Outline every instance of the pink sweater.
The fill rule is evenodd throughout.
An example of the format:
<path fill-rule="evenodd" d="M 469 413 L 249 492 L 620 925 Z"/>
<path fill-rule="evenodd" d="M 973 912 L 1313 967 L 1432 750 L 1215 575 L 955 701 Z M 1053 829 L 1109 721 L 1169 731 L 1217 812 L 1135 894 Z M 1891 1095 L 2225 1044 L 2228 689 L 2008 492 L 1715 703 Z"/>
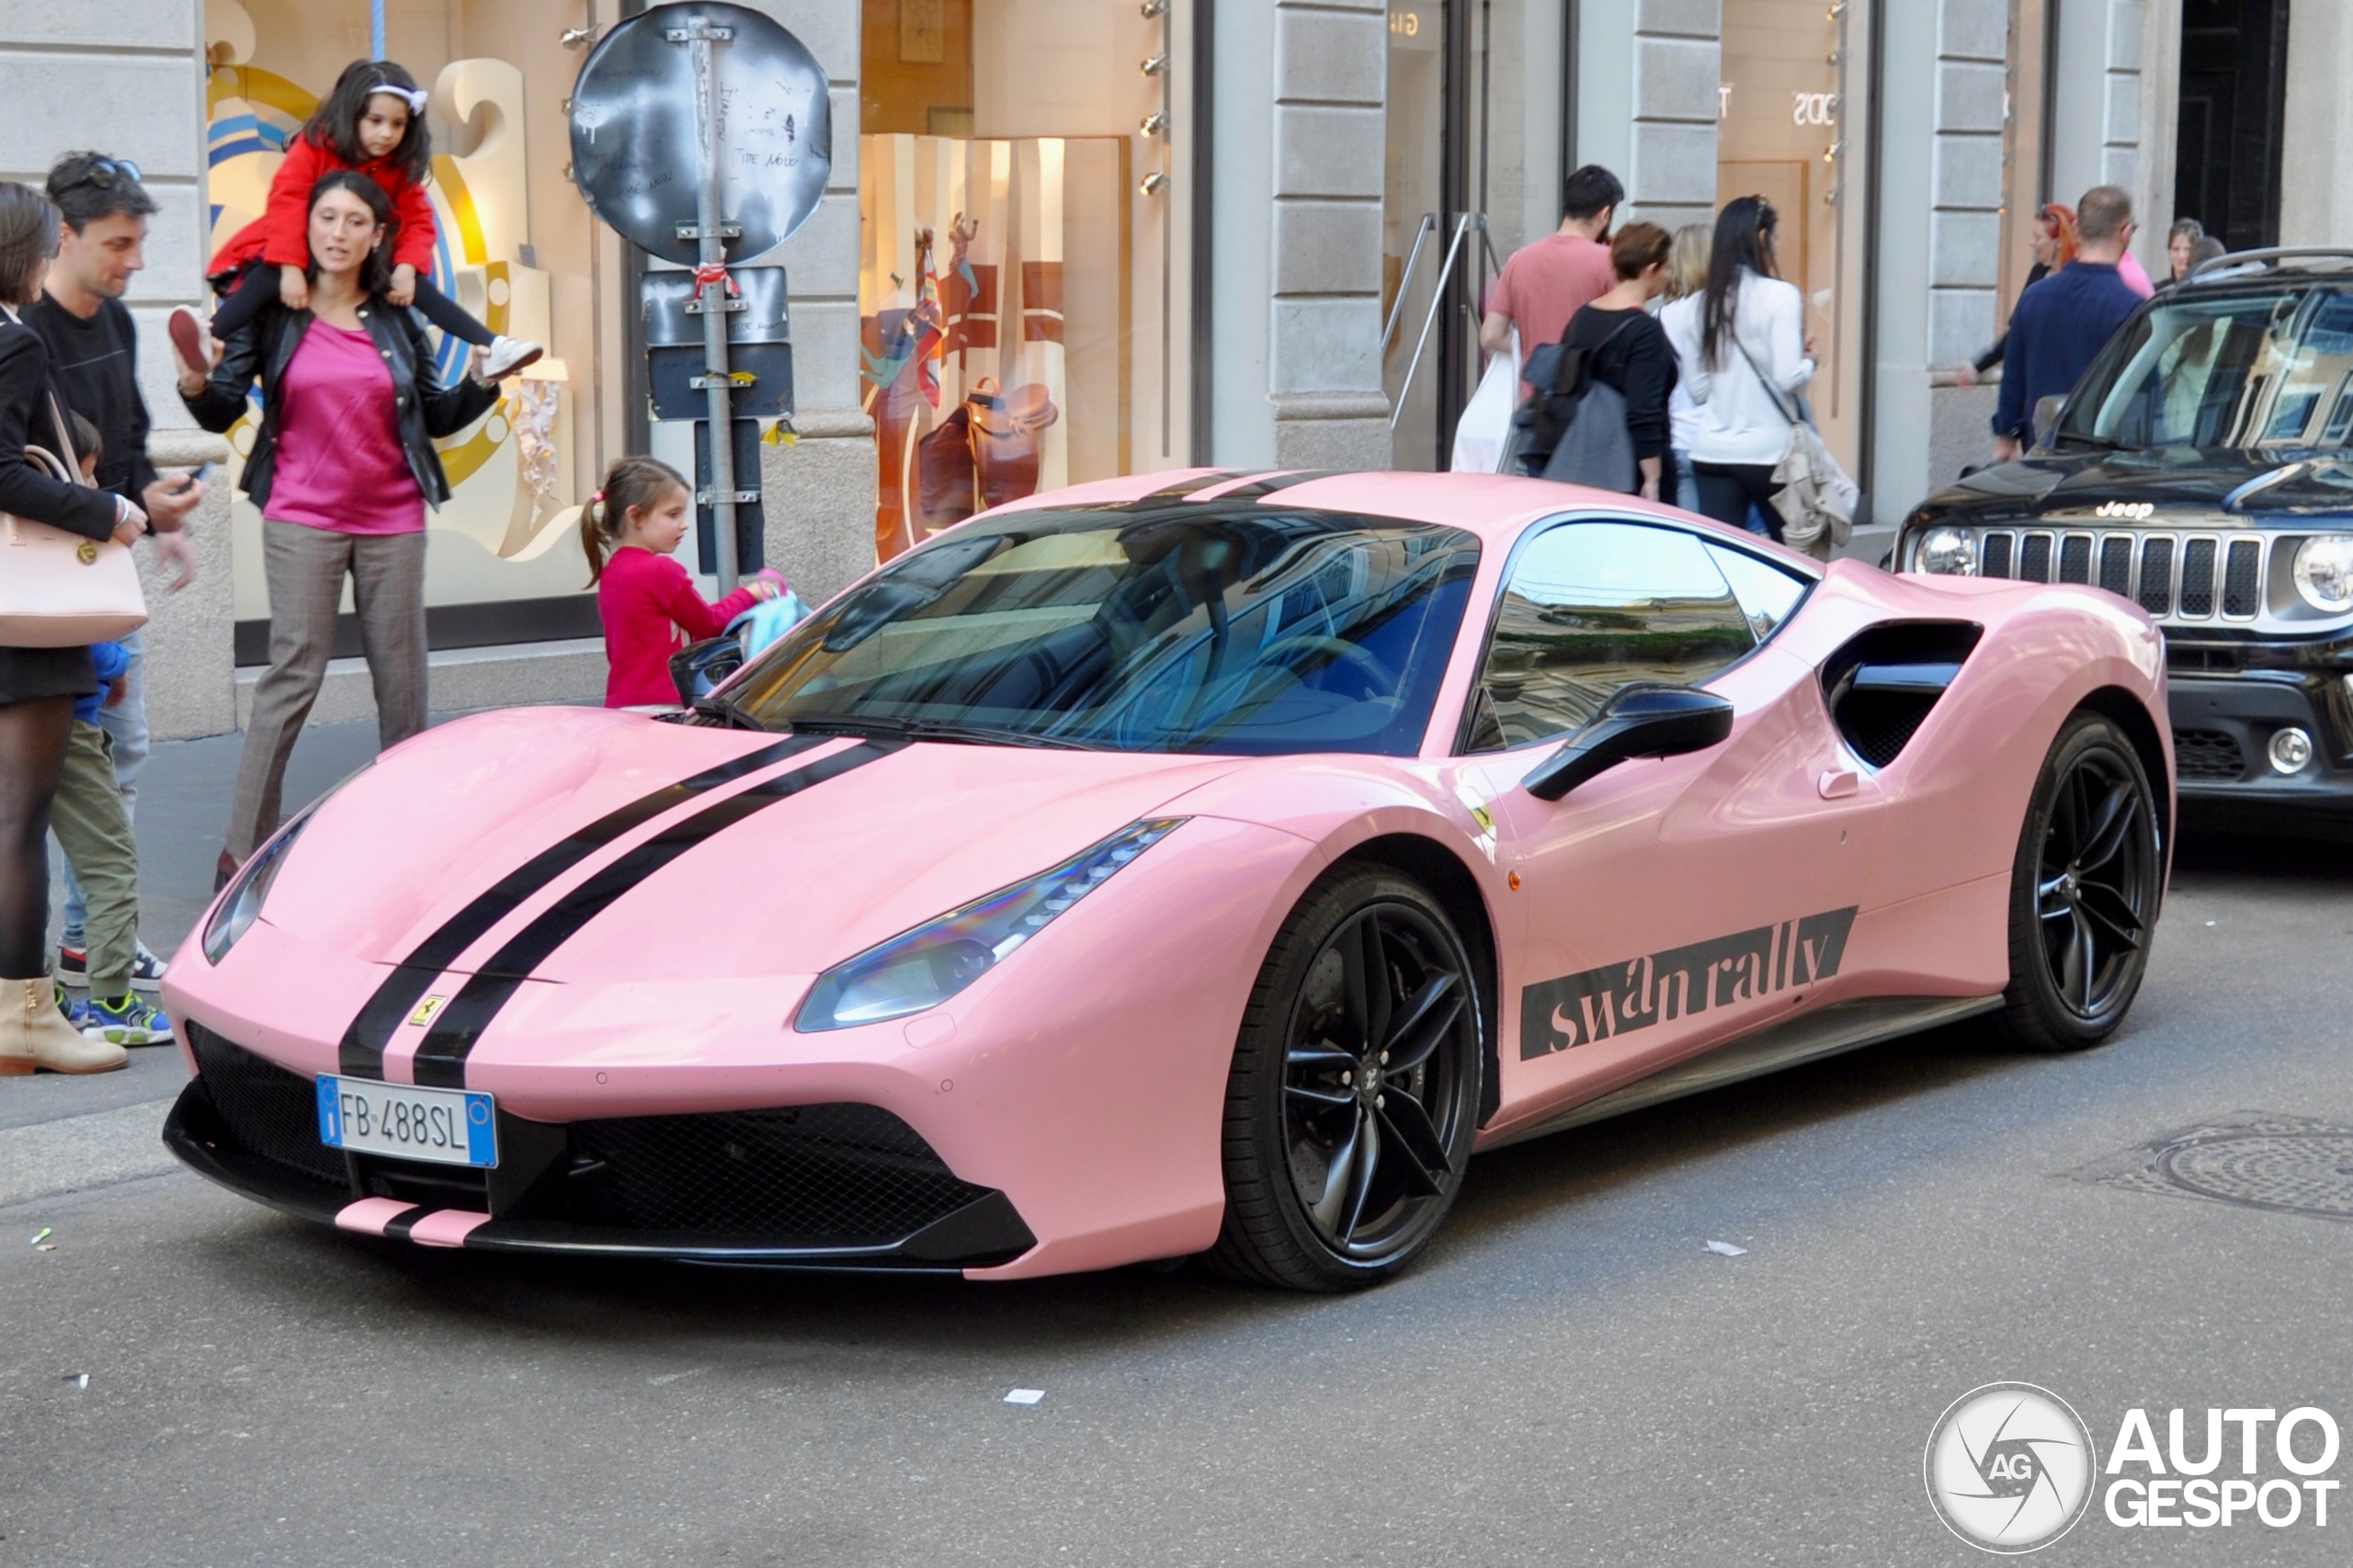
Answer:
<path fill-rule="evenodd" d="M 630 545 L 615 550 L 598 582 L 598 608 L 609 662 L 606 707 L 676 703 L 677 698 L 666 666 L 671 654 L 687 644 L 718 635 L 729 620 L 757 601 L 749 587 L 740 587 L 713 606 L 700 598 L 687 570 L 675 559 Z"/>

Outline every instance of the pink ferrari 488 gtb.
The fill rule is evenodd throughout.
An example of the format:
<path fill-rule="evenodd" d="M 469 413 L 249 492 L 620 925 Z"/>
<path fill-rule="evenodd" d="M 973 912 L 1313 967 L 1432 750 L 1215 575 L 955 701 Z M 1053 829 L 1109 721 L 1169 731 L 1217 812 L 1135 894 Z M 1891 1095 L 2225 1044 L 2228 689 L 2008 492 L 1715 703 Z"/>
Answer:
<path fill-rule="evenodd" d="M 1539 481 L 1467 476 L 1192 473 L 1094 483 L 982 515 L 894 559 L 674 716 L 537 707 L 469 717 L 410 740 L 290 822 L 240 871 L 171 968 L 166 994 L 193 1074 L 165 1134 L 183 1161 L 237 1193 L 347 1230 L 433 1245 L 1014 1278 L 1200 1254 L 1230 1273 L 1305 1290 L 1347 1289 L 1398 1271 L 1436 1233 L 1478 1151 L 1974 1014 L 2029 1050 L 2089 1047 L 2116 1030 L 2142 982 L 2166 878 L 2173 790 L 2160 637 L 2136 607 L 2095 588 L 1821 565 L 1678 512 Z"/>

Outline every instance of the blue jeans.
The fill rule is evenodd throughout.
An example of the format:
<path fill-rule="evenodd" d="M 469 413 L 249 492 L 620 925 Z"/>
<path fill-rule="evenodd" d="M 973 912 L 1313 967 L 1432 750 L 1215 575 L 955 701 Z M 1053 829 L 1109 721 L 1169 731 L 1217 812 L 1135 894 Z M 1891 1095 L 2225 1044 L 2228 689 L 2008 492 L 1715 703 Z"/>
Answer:
<path fill-rule="evenodd" d="M 97 722 L 110 736 L 116 777 L 123 796 L 126 815 L 135 815 L 136 780 L 151 751 L 151 736 L 143 704 L 143 631 L 134 631 L 119 641 L 129 657 L 121 700 L 111 707 L 101 706 Z M 75 947 L 82 946 L 86 912 L 82 892 L 70 865 L 60 858 L 60 868 L 63 881 L 64 903 L 63 943 Z"/>
<path fill-rule="evenodd" d="M 1698 487 L 1688 451 L 1675 449 L 1672 452 L 1672 472 L 1673 484 L 1666 497 L 1677 506 L 1688 512 L 1698 513 L 1699 509 Z"/>

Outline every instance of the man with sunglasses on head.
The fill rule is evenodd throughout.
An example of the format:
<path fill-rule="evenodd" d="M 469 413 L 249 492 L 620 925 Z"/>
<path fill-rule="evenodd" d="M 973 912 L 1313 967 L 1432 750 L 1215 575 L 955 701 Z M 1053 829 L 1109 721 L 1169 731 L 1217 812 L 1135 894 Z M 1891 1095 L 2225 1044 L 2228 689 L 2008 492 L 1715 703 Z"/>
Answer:
<path fill-rule="evenodd" d="M 142 187 L 136 164 L 87 151 L 65 155 L 51 170 L 45 189 L 63 218 L 59 250 L 46 275 L 43 295 L 22 313 L 48 347 L 54 381 L 70 407 L 97 428 L 101 456 L 96 483 L 142 507 L 151 522 L 159 562 L 174 569 L 176 591 L 194 581 L 195 551 L 183 531 L 184 519 L 203 499 L 204 486 L 186 474 L 160 476 L 147 455 L 151 419 L 138 383 L 135 322 L 121 300 L 133 275 L 144 267 L 143 244 L 156 201 Z M 129 809 L 150 744 L 143 701 L 143 649 L 141 632 L 121 640 L 130 658 L 119 702 L 101 709 L 97 722 L 109 737 L 116 776 Z M 65 928 L 59 965 L 60 976 L 75 984 L 87 977 L 82 939 L 83 899 L 67 869 Z M 165 963 L 141 945 L 133 981 L 141 991 L 159 986 Z"/>

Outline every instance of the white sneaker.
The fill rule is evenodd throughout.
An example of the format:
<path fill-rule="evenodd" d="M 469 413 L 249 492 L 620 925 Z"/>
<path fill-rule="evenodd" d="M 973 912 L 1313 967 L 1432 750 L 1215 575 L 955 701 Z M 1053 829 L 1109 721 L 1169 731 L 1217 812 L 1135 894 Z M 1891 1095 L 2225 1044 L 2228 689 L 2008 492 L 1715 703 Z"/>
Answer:
<path fill-rule="evenodd" d="M 483 379 L 496 381 L 518 371 L 541 359 L 545 351 L 543 346 L 536 342 L 502 335 L 495 336 L 487 352 L 483 369 Z"/>

